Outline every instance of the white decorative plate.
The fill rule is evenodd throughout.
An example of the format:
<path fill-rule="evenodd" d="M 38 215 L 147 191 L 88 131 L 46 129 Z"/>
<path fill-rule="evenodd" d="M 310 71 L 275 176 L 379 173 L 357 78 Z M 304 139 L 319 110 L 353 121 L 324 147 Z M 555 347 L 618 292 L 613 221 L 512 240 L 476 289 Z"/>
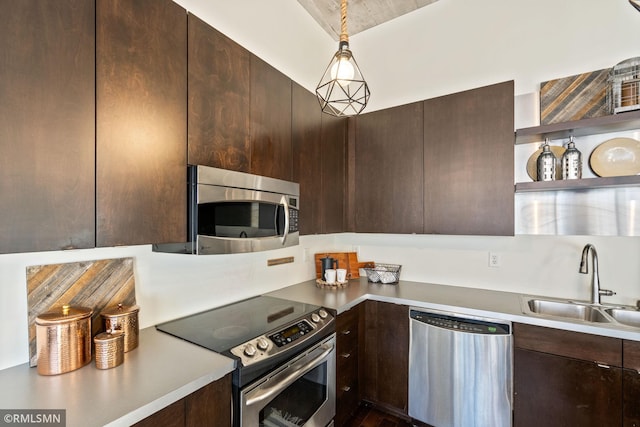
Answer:
<path fill-rule="evenodd" d="M 640 174 L 640 141 L 632 138 L 625 138 L 621 137 L 608 140 L 597 146 L 590 155 L 590 166 L 594 173 L 601 177 L 607 177 L 636 175 Z"/>

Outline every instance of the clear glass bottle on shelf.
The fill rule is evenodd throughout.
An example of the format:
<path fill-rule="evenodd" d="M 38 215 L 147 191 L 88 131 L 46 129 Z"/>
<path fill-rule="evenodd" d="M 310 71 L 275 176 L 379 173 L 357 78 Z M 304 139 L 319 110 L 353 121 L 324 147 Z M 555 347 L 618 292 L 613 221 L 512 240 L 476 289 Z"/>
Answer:
<path fill-rule="evenodd" d="M 582 176 L 582 156 L 580 151 L 575 148 L 575 144 L 573 140 L 573 136 L 571 136 L 567 148 L 563 154 L 561 163 L 562 165 L 562 180 L 573 179 L 580 179 Z"/>
<path fill-rule="evenodd" d="M 536 162 L 537 164 L 537 181 L 551 181 L 555 180 L 556 174 L 556 162 L 557 160 L 551 149 L 549 145 L 549 139 L 547 138 L 542 148 L 543 151 L 541 153 L 538 157 Z"/>

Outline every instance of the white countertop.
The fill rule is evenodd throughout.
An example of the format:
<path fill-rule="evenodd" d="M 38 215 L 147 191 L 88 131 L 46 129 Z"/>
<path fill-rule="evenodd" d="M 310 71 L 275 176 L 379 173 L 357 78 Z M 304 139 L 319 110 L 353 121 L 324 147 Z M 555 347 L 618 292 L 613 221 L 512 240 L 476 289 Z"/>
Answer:
<path fill-rule="evenodd" d="M 158 331 L 153 327 L 140 330 L 139 347 L 125 354 L 124 363 L 117 367 L 105 370 L 96 369 L 94 361 L 73 372 L 52 376 L 39 375 L 36 369 L 24 364 L 0 371 L 0 409 L 66 409 L 66 426 L 129 426 L 231 372 L 235 367 L 235 361 L 211 351 Z"/>
<path fill-rule="evenodd" d="M 444 310 L 461 314 L 480 316 L 503 320 L 619 338 L 640 341 L 640 329 L 615 324 L 601 323 L 590 323 L 565 319 L 555 319 L 543 316 L 525 314 L 522 307 L 523 294 L 417 282 L 401 281 L 397 284 L 377 284 L 368 282 L 366 277 L 350 281 L 346 287 L 338 289 L 317 287 L 314 280 L 294 285 L 272 292 L 266 295 L 319 305 L 334 310 L 339 314 L 365 300 L 369 299 L 431 309 Z"/>
<path fill-rule="evenodd" d="M 26 364 L 0 371 L 0 409 L 65 409 L 67 426 L 128 426 L 144 418 L 233 371 L 235 367 L 234 360 L 156 330 L 152 327 L 141 330 L 138 348 L 126 354 L 124 364 L 106 371 L 97 369 L 94 362 L 78 370 L 57 376 L 43 376 Z M 525 315 L 522 308 L 523 294 L 405 281 L 392 285 L 370 283 L 364 278 L 353 280 L 344 288 L 337 290 L 317 287 L 314 279 L 271 292 L 266 295 L 322 306 L 340 313 L 367 299 L 402 304 L 421 308 L 445 310 L 461 314 L 473 315 L 626 339 L 640 341 L 640 329 L 608 324 L 588 324 L 584 322 Z"/>

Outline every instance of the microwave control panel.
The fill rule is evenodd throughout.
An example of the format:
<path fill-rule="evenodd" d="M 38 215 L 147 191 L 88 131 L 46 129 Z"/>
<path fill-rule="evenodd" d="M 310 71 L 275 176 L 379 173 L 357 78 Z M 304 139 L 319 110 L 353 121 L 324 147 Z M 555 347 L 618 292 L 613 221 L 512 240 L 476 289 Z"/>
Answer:
<path fill-rule="evenodd" d="M 289 232 L 292 233 L 298 231 L 299 231 L 299 213 L 298 209 L 290 208 L 289 209 Z"/>

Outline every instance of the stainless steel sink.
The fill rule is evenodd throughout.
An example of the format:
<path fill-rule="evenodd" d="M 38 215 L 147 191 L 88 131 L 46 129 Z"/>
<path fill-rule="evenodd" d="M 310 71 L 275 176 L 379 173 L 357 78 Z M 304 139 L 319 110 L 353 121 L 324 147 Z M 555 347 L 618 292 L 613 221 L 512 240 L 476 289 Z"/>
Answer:
<path fill-rule="evenodd" d="M 640 308 L 629 306 L 618 306 L 593 304 L 586 301 L 576 301 L 523 295 L 521 298 L 521 304 L 524 314 L 541 317 L 545 317 L 587 323 L 608 324 L 623 327 L 629 327 L 640 328 Z"/>
<path fill-rule="evenodd" d="M 636 327 L 640 327 L 640 313 L 637 309 L 629 308 L 609 308 L 604 310 L 604 311 L 616 321 L 622 324 Z"/>
<path fill-rule="evenodd" d="M 528 306 L 531 312 L 542 315 L 580 320 L 590 322 L 609 323 L 610 319 L 604 315 L 601 311 L 594 307 L 589 305 L 567 301 L 557 301 L 538 299 L 529 299 Z"/>

